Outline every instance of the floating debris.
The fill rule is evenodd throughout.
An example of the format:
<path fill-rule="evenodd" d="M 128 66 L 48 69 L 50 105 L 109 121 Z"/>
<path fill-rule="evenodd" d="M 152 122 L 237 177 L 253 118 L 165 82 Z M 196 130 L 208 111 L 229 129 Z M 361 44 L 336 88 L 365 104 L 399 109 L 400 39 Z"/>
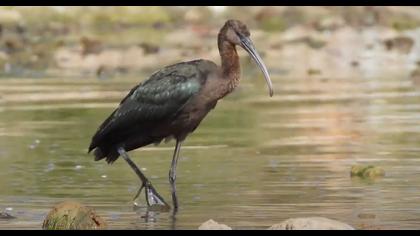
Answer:
<path fill-rule="evenodd" d="M 46 166 L 48 167 L 43 171 L 48 172 L 49 172 L 55 169 L 55 164 L 54 163 L 50 163 Z"/>
<path fill-rule="evenodd" d="M 31 149 L 35 149 L 41 142 L 39 139 L 35 139 L 33 143 L 29 145 L 30 150 Z"/>
<path fill-rule="evenodd" d="M 75 168 L 77 170 L 82 169 L 84 167 L 81 165 L 76 165 Z"/>

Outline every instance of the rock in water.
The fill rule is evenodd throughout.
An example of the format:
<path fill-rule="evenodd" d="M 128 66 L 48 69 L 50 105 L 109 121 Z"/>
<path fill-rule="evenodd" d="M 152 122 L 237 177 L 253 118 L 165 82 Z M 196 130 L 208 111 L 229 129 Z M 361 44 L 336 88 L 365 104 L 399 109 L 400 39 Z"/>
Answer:
<path fill-rule="evenodd" d="M 347 224 L 334 220 L 322 217 L 309 217 L 305 218 L 291 218 L 282 222 L 283 223 L 276 224 L 270 227 L 269 230 L 354 230 L 354 228 Z"/>
<path fill-rule="evenodd" d="M 200 225 L 198 229 L 201 230 L 232 230 L 232 228 L 224 224 L 220 224 L 211 219 L 207 221 Z"/>
<path fill-rule="evenodd" d="M 105 221 L 98 216 L 93 209 L 86 207 L 76 202 L 67 201 L 59 204 L 55 206 L 49 213 L 43 223 L 42 229 L 59 230 L 92 229 L 105 229 L 107 225 Z"/>
<path fill-rule="evenodd" d="M 355 165 L 351 167 L 350 175 L 353 176 L 357 176 L 361 177 L 363 176 L 363 172 L 364 172 L 366 168 L 370 168 L 374 166 L 369 166 L 365 167 L 367 166 L 357 165 Z"/>
<path fill-rule="evenodd" d="M 382 168 L 376 167 L 372 167 L 374 168 L 370 168 L 364 171 L 363 176 L 363 177 L 368 178 L 372 178 L 381 177 L 385 176 L 385 172 Z"/>
<path fill-rule="evenodd" d="M 353 176 L 357 176 L 363 178 L 372 178 L 381 177 L 385 176 L 385 172 L 382 168 L 369 165 L 370 166 L 355 165 L 351 167 L 351 171 L 350 174 L 353 178 Z"/>

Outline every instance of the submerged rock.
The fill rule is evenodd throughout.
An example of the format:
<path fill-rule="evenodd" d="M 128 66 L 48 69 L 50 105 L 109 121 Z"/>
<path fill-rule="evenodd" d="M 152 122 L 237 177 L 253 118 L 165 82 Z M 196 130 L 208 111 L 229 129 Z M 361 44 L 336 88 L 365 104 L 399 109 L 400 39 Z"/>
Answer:
<path fill-rule="evenodd" d="M 355 165 L 353 166 L 352 166 L 350 175 L 353 177 L 356 176 L 363 178 L 370 178 L 381 177 L 385 176 L 385 172 L 382 168 L 373 166 L 371 165 L 367 166 L 359 165 Z"/>
<path fill-rule="evenodd" d="M 355 165 L 351 167 L 350 175 L 353 176 L 362 176 L 364 169 L 365 171 L 366 166 L 359 165 Z"/>
<path fill-rule="evenodd" d="M 232 230 L 232 228 L 224 224 L 220 224 L 215 221 L 211 219 L 207 221 L 200 225 L 198 229 L 201 230 Z"/>
<path fill-rule="evenodd" d="M 59 230 L 63 230 L 86 229 L 103 229 L 107 226 L 106 222 L 97 215 L 93 209 L 86 207 L 76 202 L 67 201 L 58 204 L 50 211 L 43 223 L 42 229 Z"/>
<path fill-rule="evenodd" d="M 378 167 L 371 167 L 373 168 L 369 168 L 364 171 L 363 176 L 363 177 L 368 178 L 382 177 L 385 176 L 385 172 L 382 168 Z"/>
<path fill-rule="evenodd" d="M 308 217 L 304 218 L 291 218 L 282 222 L 283 223 L 276 224 L 270 227 L 269 230 L 354 230 L 353 227 L 345 223 L 330 219 L 322 217 Z"/>

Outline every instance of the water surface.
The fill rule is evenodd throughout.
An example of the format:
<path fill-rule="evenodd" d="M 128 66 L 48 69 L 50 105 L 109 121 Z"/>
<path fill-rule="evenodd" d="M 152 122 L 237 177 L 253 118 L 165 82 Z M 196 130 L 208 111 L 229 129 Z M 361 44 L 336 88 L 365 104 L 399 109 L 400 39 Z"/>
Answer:
<path fill-rule="evenodd" d="M 146 212 L 145 208 L 133 210 L 132 199 L 139 185 L 139 180 L 124 161 L 119 160 L 112 165 L 93 161 L 93 157 L 86 153 L 92 135 L 98 126 L 112 111 L 125 94 L 141 79 L 114 79 L 103 81 L 88 79 L 0 79 L 0 209 L 5 209 L 18 218 L 11 220 L 0 220 L 0 228 L 27 228 L 40 229 L 43 219 L 54 204 L 64 200 L 75 200 L 94 207 L 109 223 L 111 229 L 196 229 L 204 220 L 213 219 L 237 229 L 262 229 L 292 217 L 322 216 L 346 222 L 357 228 L 408 229 L 419 229 L 420 211 L 420 169 L 419 165 L 420 141 L 420 88 L 403 76 L 385 76 L 378 78 L 356 78 L 336 79 L 317 77 L 293 78 L 274 74 L 275 97 L 269 98 L 263 79 L 256 72 L 245 76 L 236 92 L 222 100 L 183 145 L 177 171 L 177 186 L 180 208 L 175 221 L 166 213 Z M 132 157 L 167 201 L 171 202 L 168 175 L 174 145 L 174 141 L 158 146 L 151 146 L 131 152 Z M 370 181 L 350 178 L 349 171 L 353 164 L 370 164 L 384 167 L 387 177 Z M 144 205 L 144 194 L 137 202 Z"/>

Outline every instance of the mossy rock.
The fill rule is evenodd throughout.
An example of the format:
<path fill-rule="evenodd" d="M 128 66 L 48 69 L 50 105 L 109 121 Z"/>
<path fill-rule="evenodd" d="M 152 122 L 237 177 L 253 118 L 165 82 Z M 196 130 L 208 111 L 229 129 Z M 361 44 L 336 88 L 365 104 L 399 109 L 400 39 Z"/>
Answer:
<path fill-rule="evenodd" d="M 58 204 L 50 211 L 43 223 L 42 229 L 53 230 L 82 230 L 101 229 L 105 229 L 107 226 L 106 222 L 98 216 L 96 214 L 94 210 L 85 206 L 84 206 L 79 203 L 70 201 L 66 201 Z"/>
<path fill-rule="evenodd" d="M 382 168 L 373 166 L 371 165 L 366 166 L 360 165 L 355 165 L 353 166 L 352 166 L 350 175 L 353 177 L 356 176 L 363 178 L 372 178 L 381 177 L 385 176 L 385 172 Z"/>
<path fill-rule="evenodd" d="M 360 177 L 364 174 L 362 174 L 366 167 L 366 166 L 359 165 L 355 165 L 351 167 L 351 173 L 350 171 L 351 176 L 358 176 Z"/>
<path fill-rule="evenodd" d="M 385 176 L 385 171 L 381 168 L 377 167 L 374 167 L 366 169 L 363 173 L 363 177 L 366 178 L 372 178 L 381 177 Z"/>

